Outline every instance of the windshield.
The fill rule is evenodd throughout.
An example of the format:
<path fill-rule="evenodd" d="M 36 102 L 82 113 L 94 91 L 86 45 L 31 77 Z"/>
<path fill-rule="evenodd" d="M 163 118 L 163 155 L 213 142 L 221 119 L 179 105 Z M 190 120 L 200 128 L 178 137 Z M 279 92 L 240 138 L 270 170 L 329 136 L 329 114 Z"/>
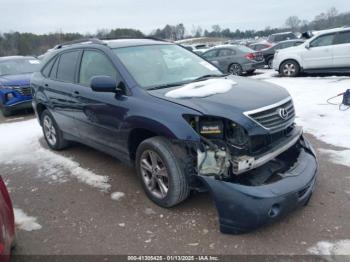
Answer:
<path fill-rule="evenodd" d="M 143 46 L 119 48 L 113 50 L 118 57 L 122 62 L 129 72 L 140 86 L 145 89 L 156 88 L 154 87 L 186 83 L 206 75 L 223 75 L 217 68 L 191 52 L 183 48 L 176 45 L 149 45 L 147 46 Z"/>
<path fill-rule="evenodd" d="M 0 75 L 11 75 L 28 73 L 32 73 L 39 70 L 40 68 L 40 62 L 38 59 L 32 58 L 15 58 L 17 59 L 13 59 L 4 61 L 0 61 Z"/>

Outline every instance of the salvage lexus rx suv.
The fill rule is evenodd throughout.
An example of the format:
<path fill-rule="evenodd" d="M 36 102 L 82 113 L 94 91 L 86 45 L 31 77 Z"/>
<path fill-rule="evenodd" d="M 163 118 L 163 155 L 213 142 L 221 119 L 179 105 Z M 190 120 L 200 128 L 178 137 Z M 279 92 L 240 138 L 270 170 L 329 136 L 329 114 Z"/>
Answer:
<path fill-rule="evenodd" d="M 186 199 L 191 190 L 208 190 L 214 198 L 218 210 L 221 231 L 227 233 L 247 232 L 279 218 L 296 208 L 307 204 L 313 191 L 316 178 L 317 163 L 314 151 L 303 135 L 301 128 L 294 125 L 295 112 L 291 97 L 285 89 L 266 83 L 224 74 L 207 61 L 182 47 L 171 43 L 147 39 L 124 39 L 103 41 L 94 39 L 80 43 L 68 43 L 60 45 L 45 58 L 41 71 L 34 74 L 31 82 L 34 96 L 33 105 L 48 145 L 54 150 L 60 150 L 66 147 L 70 141 L 77 141 L 108 153 L 127 163 L 134 164 L 145 192 L 150 199 L 162 207 L 171 207 Z"/>
<path fill-rule="evenodd" d="M 7 57 L 0 57 L 0 108 L 4 116 L 9 116 L 17 110 L 22 109 L 31 109 L 32 105 L 32 98 L 30 86 L 30 80 L 32 73 L 40 69 L 40 61 L 34 57 L 14 56 L 9 56 Z"/>

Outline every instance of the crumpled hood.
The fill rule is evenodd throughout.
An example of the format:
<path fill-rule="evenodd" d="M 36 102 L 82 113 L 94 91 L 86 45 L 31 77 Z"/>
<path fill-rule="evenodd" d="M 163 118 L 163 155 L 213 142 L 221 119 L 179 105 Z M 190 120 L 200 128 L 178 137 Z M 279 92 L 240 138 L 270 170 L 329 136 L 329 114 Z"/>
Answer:
<path fill-rule="evenodd" d="M 169 91 L 177 89 L 182 87 L 178 87 L 147 91 L 153 96 L 179 104 L 198 111 L 202 114 L 227 118 L 234 120 L 238 117 L 237 116 L 241 117 L 243 112 L 267 106 L 278 102 L 290 96 L 288 92 L 283 88 L 273 84 L 261 81 L 240 77 L 229 76 L 228 78 L 237 83 L 231 87 L 231 89 L 224 93 L 215 94 L 204 97 L 180 98 L 175 98 L 167 97 L 166 95 Z M 201 81 L 201 85 L 205 84 L 205 81 Z"/>
<path fill-rule="evenodd" d="M 29 86 L 32 73 L 26 73 L 28 74 L 10 75 L 6 75 L 0 76 L 0 86 Z"/>

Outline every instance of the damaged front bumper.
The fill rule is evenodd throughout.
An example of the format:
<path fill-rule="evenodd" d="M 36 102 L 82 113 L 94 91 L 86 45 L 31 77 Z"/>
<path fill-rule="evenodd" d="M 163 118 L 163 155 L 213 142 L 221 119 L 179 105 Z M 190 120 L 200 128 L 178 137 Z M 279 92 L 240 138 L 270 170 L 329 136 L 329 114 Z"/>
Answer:
<path fill-rule="evenodd" d="M 297 140 L 292 142 L 300 144 L 299 154 L 294 164 L 286 171 L 280 174 L 282 178 L 275 182 L 271 182 L 257 186 L 247 185 L 220 180 L 215 176 L 206 176 L 200 175 L 196 177 L 208 188 L 214 199 L 218 212 L 221 232 L 235 234 L 242 233 L 254 230 L 266 224 L 273 222 L 294 210 L 307 204 L 313 192 L 316 179 L 318 166 L 316 156 L 309 142 L 301 135 Z"/>

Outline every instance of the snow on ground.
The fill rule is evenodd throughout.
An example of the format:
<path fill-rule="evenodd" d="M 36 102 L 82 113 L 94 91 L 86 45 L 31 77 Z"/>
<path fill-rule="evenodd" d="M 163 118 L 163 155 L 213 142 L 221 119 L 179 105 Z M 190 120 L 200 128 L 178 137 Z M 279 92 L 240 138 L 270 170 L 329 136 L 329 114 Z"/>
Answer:
<path fill-rule="evenodd" d="M 111 199 L 114 200 L 118 201 L 125 196 L 125 193 L 121 192 L 113 192 L 111 195 Z"/>
<path fill-rule="evenodd" d="M 336 150 L 321 149 L 320 151 L 325 154 L 329 156 L 332 162 L 342 165 L 349 166 L 350 168 L 350 150 L 334 151 Z"/>
<path fill-rule="evenodd" d="M 42 226 L 41 225 L 37 223 L 37 218 L 30 216 L 29 216 L 20 209 L 16 208 L 14 208 L 15 223 L 18 228 L 22 230 L 29 231 L 38 230 L 42 228 Z"/>
<path fill-rule="evenodd" d="M 308 249 L 308 250 L 311 254 L 322 255 L 330 256 L 339 255 L 350 255 L 350 240 L 338 240 L 340 241 L 333 242 L 323 241 L 319 242 L 314 246 Z"/>
<path fill-rule="evenodd" d="M 6 139 L 0 139 L 0 164 L 15 164 L 22 166 L 29 164 L 38 168 L 37 173 L 38 176 L 46 176 L 55 181 L 60 182 L 65 182 L 73 177 L 79 181 L 85 183 L 90 186 L 95 187 L 105 192 L 109 190 L 111 186 L 108 182 L 108 177 L 98 175 L 91 171 L 81 167 L 80 164 L 70 158 L 58 154 L 50 150 L 43 148 L 39 142 L 39 140 L 42 136 L 42 130 L 36 119 L 13 123 L 0 124 L 0 134 L 6 134 Z"/>
<path fill-rule="evenodd" d="M 296 110 L 297 117 L 296 122 L 303 127 L 305 131 L 315 136 L 319 139 L 329 144 L 350 149 L 350 134 L 349 130 L 350 124 L 350 109 L 346 111 L 339 111 L 338 106 L 326 104 L 327 99 L 345 91 L 346 89 L 350 89 L 350 77 L 331 76 L 329 77 L 315 77 L 315 76 L 291 78 L 278 77 L 276 71 L 272 70 L 262 70 L 257 73 L 264 73 L 252 77 L 258 79 L 279 85 L 287 89 L 293 98 Z M 342 102 L 340 97 L 331 102 Z"/>

